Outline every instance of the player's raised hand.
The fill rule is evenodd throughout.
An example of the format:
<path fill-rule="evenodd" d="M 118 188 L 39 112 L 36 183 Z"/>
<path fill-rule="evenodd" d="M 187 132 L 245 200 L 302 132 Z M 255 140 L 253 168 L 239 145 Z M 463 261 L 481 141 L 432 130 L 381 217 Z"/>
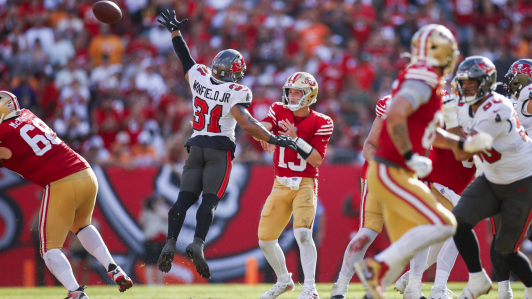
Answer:
<path fill-rule="evenodd" d="M 284 132 L 279 132 L 280 135 L 283 135 L 291 137 L 292 139 L 296 139 L 297 137 L 297 132 L 296 128 L 293 124 L 288 121 L 284 120 L 281 120 L 280 123 L 280 127 L 284 129 L 286 131 Z"/>
<path fill-rule="evenodd" d="M 276 145 L 282 147 L 288 148 L 297 151 L 297 147 L 296 143 L 293 139 L 288 136 L 280 135 L 270 135 L 270 140 L 267 141 L 267 143 Z"/>
<path fill-rule="evenodd" d="M 161 16 L 163 20 L 159 19 L 157 19 L 158 22 L 163 25 L 171 32 L 178 30 L 180 30 L 187 21 L 188 23 L 188 19 L 185 18 L 185 19 L 181 21 L 182 22 L 177 21 L 175 10 L 172 10 L 172 14 L 167 8 L 166 12 L 161 12 L 160 16 Z"/>

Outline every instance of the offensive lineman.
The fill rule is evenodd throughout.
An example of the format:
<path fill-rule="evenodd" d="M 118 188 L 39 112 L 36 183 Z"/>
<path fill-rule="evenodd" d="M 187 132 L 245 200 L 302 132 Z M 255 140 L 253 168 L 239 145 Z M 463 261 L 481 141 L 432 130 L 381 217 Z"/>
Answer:
<path fill-rule="evenodd" d="M 430 159 L 423 156 L 431 145 L 460 152 L 477 152 L 491 147 L 491 137 L 486 134 L 481 134 L 462 141 L 458 137 L 439 128 L 442 122 L 441 77 L 447 73 L 452 73 L 458 52 L 456 42 L 450 31 L 443 26 L 432 24 L 421 27 L 412 38 L 412 64 L 402 72 L 392 86 L 392 101 L 378 141 L 378 148 L 374 158 L 370 163 L 367 175 L 369 187 L 382 205 L 386 227 L 393 244 L 373 259 L 366 259 L 355 265 L 356 272 L 373 298 L 384 298 L 383 292 L 399 275 L 410 259 L 419 251 L 433 244 L 443 241 L 454 234 L 456 223 L 453 215 L 439 203 L 426 185 L 416 178 L 428 176 L 432 168 Z"/>
<path fill-rule="evenodd" d="M 460 298 L 474 299 L 489 292 L 492 287 L 490 278 L 482 267 L 480 262 L 478 242 L 472 230 L 475 225 L 483 219 L 500 214 L 497 233 L 492 245 L 506 267 L 512 271 L 525 285 L 524 299 L 532 299 L 532 271 L 529 260 L 517 250 L 529 226 L 532 215 L 532 188 L 532 170 L 530 157 L 532 156 L 532 141 L 526 134 L 509 99 L 493 91 L 496 83 L 496 68 L 490 60 L 481 56 L 473 56 L 465 59 L 458 68 L 456 76 L 458 90 L 473 120 L 470 124 L 471 135 L 482 132 L 489 134 L 493 137 L 493 147 L 490 151 L 481 154 L 484 174 L 475 179 L 464 192 L 460 201 L 452 212 L 456 217 L 458 225 L 454 241 L 469 270 L 469 280 Z M 471 154 L 461 153 L 456 157 L 469 158 Z"/>
<path fill-rule="evenodd" d="M 0 158 L 2 166 L 17 173 L 26 179 L 45 188 L 40 210 L 39 225 L 40 253 L 50 271 L 63 285 L 68 291 L 68 298 L 81 299 L 89 299 L 84 290 L 87 286 L 80 286 L 74 277 L 70 263 L 61 251 L 69 230 L 76 234 L 84 248 L 104 265 L 110 277 L 118 286 L 121 293 L 133 286 L 132 281 L 114 261 L 99 233 L 91 223 L 92 214 L 96 200 L 98 185 L 97 179 L 89 164 L 68 146 L 40 119 L 27 109 L 21 109 L 16 96 L 6 91 L 0 91 Z"/>
<path fill-rule="evenodd" d="M 315 275 L 317 254 L 315 245 L 312 235 L 312 227 L 317 207 L 318 169 L 325 157 L 327 145 L 334 129 L 333 120 L 329 117 L 310 109 L 310 105 L 316 102 L 318 93 L 318 84 L 312 75 L 304 72 L 296 72 L 289 77 L 283 87 L 283 102 L 274 103 L 270 108 L 267 116 L 261 123 L 275 134 L 288 136 L 295 140 L 297 145 L 297 151 L 275 147 L 274 151 L 275 179 L 271 194 L 267 199 L 262 210 L 258 231 L 259 244 L 267 260 L 274 270 L 278 279 L 277 283 L 269 290 L 261 296 L 261 299 L 274 299 L 284 293 L 294 290 L 294 283 L 286 266 L 284 254 L 278 243 L 278 238 L 288 223 L 293 212 L 294 217 L 293 226 L 295 238 L 299 247 L 304 276 L 304 283 L 303 290 L 298 299 L 314 299 L 319 297 L 315 284 Z M 263 141 L 260 141 L 264 149 L 271 153 L 271 147 Z"/>
<path fill-rule="evenodd" d="M 158 267 L 163 272 L 170 272 L 176 248 L 176 242 L 184 222 L 187 210 L 198 200 L 201 193 L 203 198 L 196 215 L 197 224 L 193 242 L 186 247 L 186 252 L 195 265 L 198 273 L 207 280 L 211 274 L 203 253 L 204 242 L 213 220 L 215 210 L 226 189 L 230 176 L 235 146 L 235 128 L 237 123 L 248 133 L 254 137 L 282 147 L 296 149 L 295 141 L 286 136 L 274 136 L 246 111 L 252 100 L 252 92 L 245 86 L 238 84 L 242 79 L 246 70 L 244 59 L 238 51 L 230 49 L 222 51 L 214 57 L 211 70 L 204 65 L 196 64 L 179 30 L 188 20 L 177 21 L 175 11 L 168 11 L 160 13 L 163 20 L 158 19 L 171 33 L 175 51 L 182 63 L 185 78 L 189 83 L 193 97 L 194 116 L 192 124 L 194 132 L 185 145 L 189 154 L 183 170 L 179 196 L 168 214 L 168 232 L 167 241 L 158 260 Z"/>

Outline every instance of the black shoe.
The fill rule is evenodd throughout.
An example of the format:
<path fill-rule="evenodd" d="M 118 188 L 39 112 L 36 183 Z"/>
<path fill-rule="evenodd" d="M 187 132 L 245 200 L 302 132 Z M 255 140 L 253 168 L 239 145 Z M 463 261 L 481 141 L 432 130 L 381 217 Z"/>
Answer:
<path fill-rule="evenodd" d="M 186 247 L 186 252 L 189 257 L 196 267 L 197 272 L 204 278 L 209 279 L 211 278 L 210 270 L 206 261 L 203 253 L 204 241 L 199 238 L 195 237 L 193 242 Z"/>
<path fill-rule="evenodd" d="M 176 250 L 176 240 L 172 239 L 168 239 L 167 242 L 163 248 L 157 263 L 159 270 L 163 272 L 167 273 L 170 271 Z"/>

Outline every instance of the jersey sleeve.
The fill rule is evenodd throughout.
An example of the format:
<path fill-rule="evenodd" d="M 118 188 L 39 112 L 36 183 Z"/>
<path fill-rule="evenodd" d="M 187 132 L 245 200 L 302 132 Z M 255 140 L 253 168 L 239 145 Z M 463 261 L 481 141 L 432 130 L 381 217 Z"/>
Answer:
<path fill-rule="evenodd" d="M 269 107 L 268 114 L 262 121 L 265 122 L 272 124 L 272 131 L 277 127 L 277 123 L 278 107 L 279 107 L 278 103 L 274 103 Z"/>
<path fill-rule="evenodd" d="M 209 68 L 202 64 L 196 64 L 192 66 L 192 68 L 187 72 L 188 76 L 188 80 L 190 85 L 192 86 L 196 80 L 203 76 L 207 76 L 211 74 L 211 72 Z"/>
<path fill-rule="evenodd" d="M 404 79 L 407 80 L 414 80 L 423 82 L 427 84 L 432 88 L 435 88 L 440 82 L 438 74 L 434 71 L 430 69 L 428 69 L 424 67 L 410 67 L 412 68 L 408 68 L 405 70 Z"/>
<path fill-rule="evenodd" d="M 488 134 L 492 136 L 493 138 L 494 139 L 503 134 L 507 133 L 511 130 L 512 126 L 512 124 L 508 121 L 495 122 L 495 121 L 487 119 L 486 119 L 477 124 L 474 128 L 474 130 L 478 132 L 483 132 Z"/>
<path fill-rule="evenodd" d="M 532 84 L 530 84 L 522 89 L 519 94 L 518 102 L 523 102 L 529 100 L 531 96 L 532 90 Z"/>
<path fill-rule="evenodd" d="M 320 155 L 323 159 L 325 157 L 327 146 L 334 129 L 334 125 L 332 119 L 324 115 L 324 120 L 319 123 L 316 127 L 317 128 L 312 138 L 311 139 L 310 144 Z"/>
<path fill-rule="evenodd" d="M 231 97 L 231 102 L 230 104 L 231 108 L 236 105 L 239 104 L 244 106 L 247 108 L 251 105 L 252 99 L 252 94 L 251 90 L 247 87 L 243 85 L 235 84 L 231 84 L 230 86 L 231 88 L 234 92 L 232 96 Z"/>
<path fill-rule="evenodd" d="M 391 98 L 391 95 L 386 95 L 388 96 L 383 97 L 377 102 L 375 110 L 376 114 L 376 116 L 380 117 L 384 117 L 386 113 L 387 103 Z"/>

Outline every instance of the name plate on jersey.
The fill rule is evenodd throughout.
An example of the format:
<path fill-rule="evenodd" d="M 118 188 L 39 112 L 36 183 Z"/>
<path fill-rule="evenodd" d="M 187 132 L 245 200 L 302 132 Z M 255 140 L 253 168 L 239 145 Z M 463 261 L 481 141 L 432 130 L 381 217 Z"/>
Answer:
<path fill-rule="evenodd" d="M 212 89 L 206 87 L 202 85 L 198 82 L 194 80 L 193 88 L 198 94 L 206 99 L 207 99 L 224 103 L 229 103 L 229 99 L 231 95 L 229 93 L 225 93 L 220 97 L 219 91 L 217 91 L 213 92 Z"/>

